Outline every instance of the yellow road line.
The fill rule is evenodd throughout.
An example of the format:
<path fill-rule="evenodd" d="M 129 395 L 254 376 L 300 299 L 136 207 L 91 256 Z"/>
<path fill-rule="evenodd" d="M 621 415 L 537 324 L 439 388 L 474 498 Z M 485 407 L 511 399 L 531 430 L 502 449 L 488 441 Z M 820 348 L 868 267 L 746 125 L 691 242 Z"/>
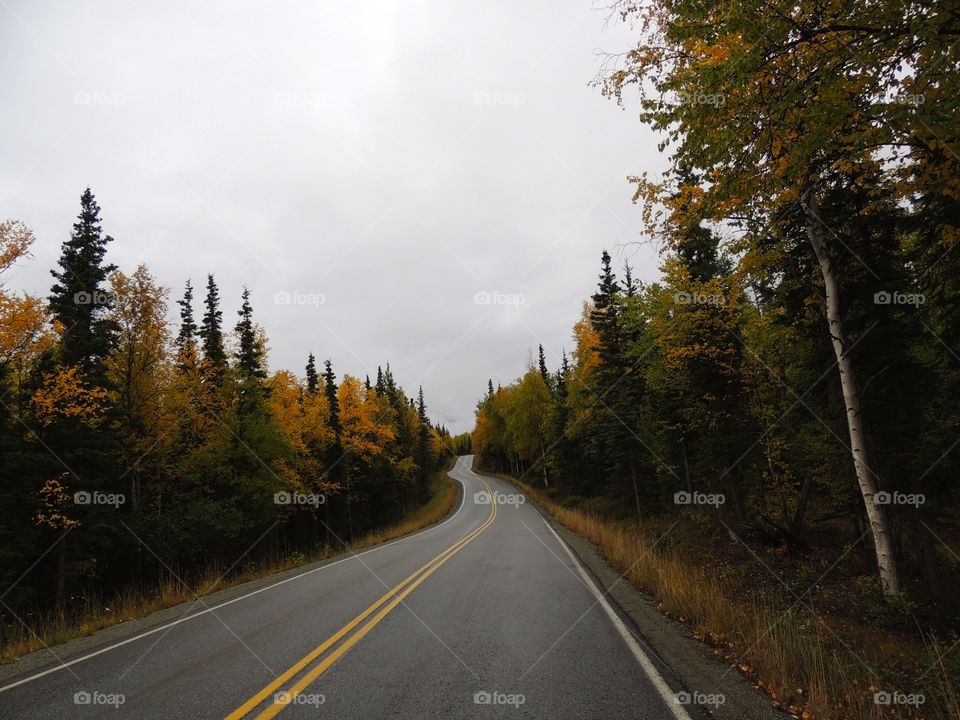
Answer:
<path fill-rule="evenodd" d="M 266 686 L 228 716 L 225 720 L 238 720 L 248 714 L 279 688 L 348 634 L 358 625 L 406 587 L 405 591 L 398 597 L 305 677 L 310 679 L 303 687 L 308 685 L 352 647 L 431 574 L 492 524 L 497 514 L 496 503 L 492 501 L 490 514 L 484 523 L 416 570 L 334 634 Z M 258 719 L 272 717 L 284 708 L 285 704 L 274 704 L 258 715 Z M 489 497 L 495 497 L 484 480 Z M 302 681 L 293 687 L 299 686 Z"/>

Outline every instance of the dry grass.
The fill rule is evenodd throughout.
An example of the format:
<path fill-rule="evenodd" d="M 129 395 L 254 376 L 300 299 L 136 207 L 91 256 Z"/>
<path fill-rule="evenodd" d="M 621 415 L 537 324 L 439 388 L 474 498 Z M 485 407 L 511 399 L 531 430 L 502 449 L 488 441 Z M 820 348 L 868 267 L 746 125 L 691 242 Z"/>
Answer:
<path fill-rule="evenodd" d="M 744 602 L 744 597 L 751 597 L 709 568 L 649 536 L 636 523 L 624 523 L 559 505 L 537 489 L 508 477 L 563 525 L 596 545 L 603 556 L 637 588 L 652 597 L 663 614 L 689 624 L 694 636 L 712 646 L 716 655 L 738 668 L 769 694 L 779 706 L 798 717 L 873 720 L 881 718 L 960 718 L 956 681 L 943 657 L 946 650 L 934 642 L 925 645 L 919 638 L 905 647 L 904 638 L 863 624 L 851 627 L 810 611 L 803 603 L 787 607 L 757 600 Z M 925 695 L 925 703 L 919 707 L 877 705 L 873 693 L 882 690 Z M 903 660 L 914 669 L 906 677 L 902 671 Z M 931 667 L 935 669 L 921 683 L 918 676 Z M 889 670 L 892 664 L 898 665 L 896 673 Z"/>
<path fill-rule="evenodd" d="M 8 633 L 0 650 L 0 663 L 8 663 L 28 653 L 78 637 L 89 635 L 101 629 L 205 596 L 229 587 L 401 537 L 437 523 L 450 512 L 458 496 L 458 484 L 443 472 L 439 479 L 434 495 L 425 505 L 412 513 L 399 524 L 364 536 L 349 544 L 346 549 L 339 551 L 324 548 L 308 554 L 296 552 L 262 566 L 249 563 L 241 573 L 223 577 L 225 568 L 209 567 L 192 589 L 171 576 L 148 592 L 130 589 L 107 603 L 86 599 L 82 608 L 72 607 L 70 616 L 63 614 L 38 618 L 23 618 L 31 627 L 22 626 Z"/>

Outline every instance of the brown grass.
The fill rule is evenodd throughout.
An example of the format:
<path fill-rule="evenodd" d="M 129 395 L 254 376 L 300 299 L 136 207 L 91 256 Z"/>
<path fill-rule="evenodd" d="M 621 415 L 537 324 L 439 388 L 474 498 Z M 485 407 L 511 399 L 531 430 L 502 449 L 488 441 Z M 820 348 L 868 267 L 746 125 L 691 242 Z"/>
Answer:
<path fill-rule="evenodd" d="M 805 718 L 849 718 L 855 720 L 877 720 L 881 718 L 960 718 L 956 681 L 943 658 L 947 648 L 917 640 L 905 646 L 903 637 L 861 624 L 853 627 L 797 604 L 793 608 L 761 600 L 743 601 L 749 596 L 712 568 L 704 566 L 681 551 L 661 544 L 636 523 L 625 523 L 557 504 L 542 491 L 507 477 L 563 525 L 597 546 L 602 555 L 638 589 L 652 597 L 663 614 L 690 625 L 694 637 L 713 646 L 715 655 L 736 667 L 792 715 Z M 918 708 L 876 705 L 873 694 L 881 690 L 923 694 L 926 702 Z M 908 660 L 914 671 L 905 676 L 900 667 L 890 672 L 893 659 Z M 931 667 L 935 668 L 921 684 L 918 676 Z"/>
<path fill-rule="evenodd" d="M 150 591 L 131 589 L 117 596 L 109 603 L 86 599 L 82 608 L 73 608 L 70 616 L 63 614 L 35 619 L 31 628 L 21 626 L 6 637 L 0 653 L 0 664 L 11 662 L 28 653 L 75 638 L 89 635 L 104 628 L 208 595 L 214 592 L 260 578 L 401 537 L 439 522 L 450 512 L 459 494 L 459 485 L 444 472 L 439 477 L 434 494 L 429 501 L 398 524 L 366 535 L 348 544 L 345 549 L 338 551 L 324 548 L 308 554 L 296 552 L 263 566 L 249 565 L 240 573 L 223 578 L 224 568 L 212 567 L 203 573 L 194 590 L 171 576 Z M 24 618 L 29 623 L 34 618 Z"/>

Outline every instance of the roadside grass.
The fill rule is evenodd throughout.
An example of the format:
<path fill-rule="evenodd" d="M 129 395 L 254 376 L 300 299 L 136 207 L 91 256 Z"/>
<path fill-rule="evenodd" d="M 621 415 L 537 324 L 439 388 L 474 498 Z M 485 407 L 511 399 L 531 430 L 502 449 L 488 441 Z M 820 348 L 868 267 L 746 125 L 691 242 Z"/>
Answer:
<path fill-rule="evenodd" d="M 440 472 L 431 499 L 397 524 L 368 534 L 350 543 L 343 549 L 319 548 L 311 552 L 296 552 L 262 563 L 248 562 L 237 571 L 224 575 L 226 568 L 212 566 L 202 573 L 192 589 L 176 578 L 169 576 L 161 583 L 148 590 L 132 588 L 117 595 L 110 601 L 99 601 L 95 598 L 84 598 L 80 607 L 72 607 L 70 612 L 44 616 L 28 616 L 24 619 L 30 626 L 22 624 L 8 629 L 0 650 L 0 664 L 9 663 L 31 652 L 56 645 L 78 637 L 86 636 L 102 629 L 192 600 L 200 607 L 200 599 L 211 593 L 308 564 L 346 554 L 413 533 L 441 521 L 452 509 L 459 494 L 459 484 L 446 474 L 452 465 Z"/>
<path fill-rule="evenodd" d="M 647 526 L 556 503 L 548 493 L 510 477 L 501 476 L 521 489 L 560 523 L 597 546 L 601 554 L 635 587 L 653 598 L 662 614 L 689 625 L 694 637 L 710 646 L 715 656 L 731 665 L 770 695 L 776 705 L 795 717 L 864 720 L 887 718 L 960 718 L 957 657 L 936 640 L 880 627 L 848 608 L 851 613 L 841 618 L 813 607 L 806 591 L 757 593 L 758 583 L 777 584 L 763 569 L 759 580 L 744 585 L 742 574 L 711 562 L 710 552 L 698 553 L 681 544 L 668 542 L 662 526 Z M 875 693 L 899 694 L 905 696 L 923 694 L 923 704 L 877 704 Z M 697 688 L 704 692 L 722 692 L 722 688 Z"/>

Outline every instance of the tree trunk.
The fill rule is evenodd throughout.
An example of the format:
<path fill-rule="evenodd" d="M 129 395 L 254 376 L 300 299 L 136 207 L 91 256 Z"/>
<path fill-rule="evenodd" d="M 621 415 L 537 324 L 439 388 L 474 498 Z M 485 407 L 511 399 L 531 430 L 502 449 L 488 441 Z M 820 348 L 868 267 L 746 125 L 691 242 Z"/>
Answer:
<path fill-rule="evenodd" d="M 853 362 L 846 352 L 846 344 L 840 304 L 838 280 L 828 252 L 819 213 L 818 199 L 813 189 L 809 189 L 801 196 L 807 234 L 821 269 L 824 281 L 827 318 L 832 345 L 837 359 L 851 445 L 851 452 L 858 482 L 864 503 L 875 550 L 880 577 L 885 595 L 893 595 L 900 592 L 899 578 L 888 519 L 884 507 L 873 502 L 877 487 L 868 464 L 864 432 L 861 421 L 860 400 L 855 381 Z"/>

